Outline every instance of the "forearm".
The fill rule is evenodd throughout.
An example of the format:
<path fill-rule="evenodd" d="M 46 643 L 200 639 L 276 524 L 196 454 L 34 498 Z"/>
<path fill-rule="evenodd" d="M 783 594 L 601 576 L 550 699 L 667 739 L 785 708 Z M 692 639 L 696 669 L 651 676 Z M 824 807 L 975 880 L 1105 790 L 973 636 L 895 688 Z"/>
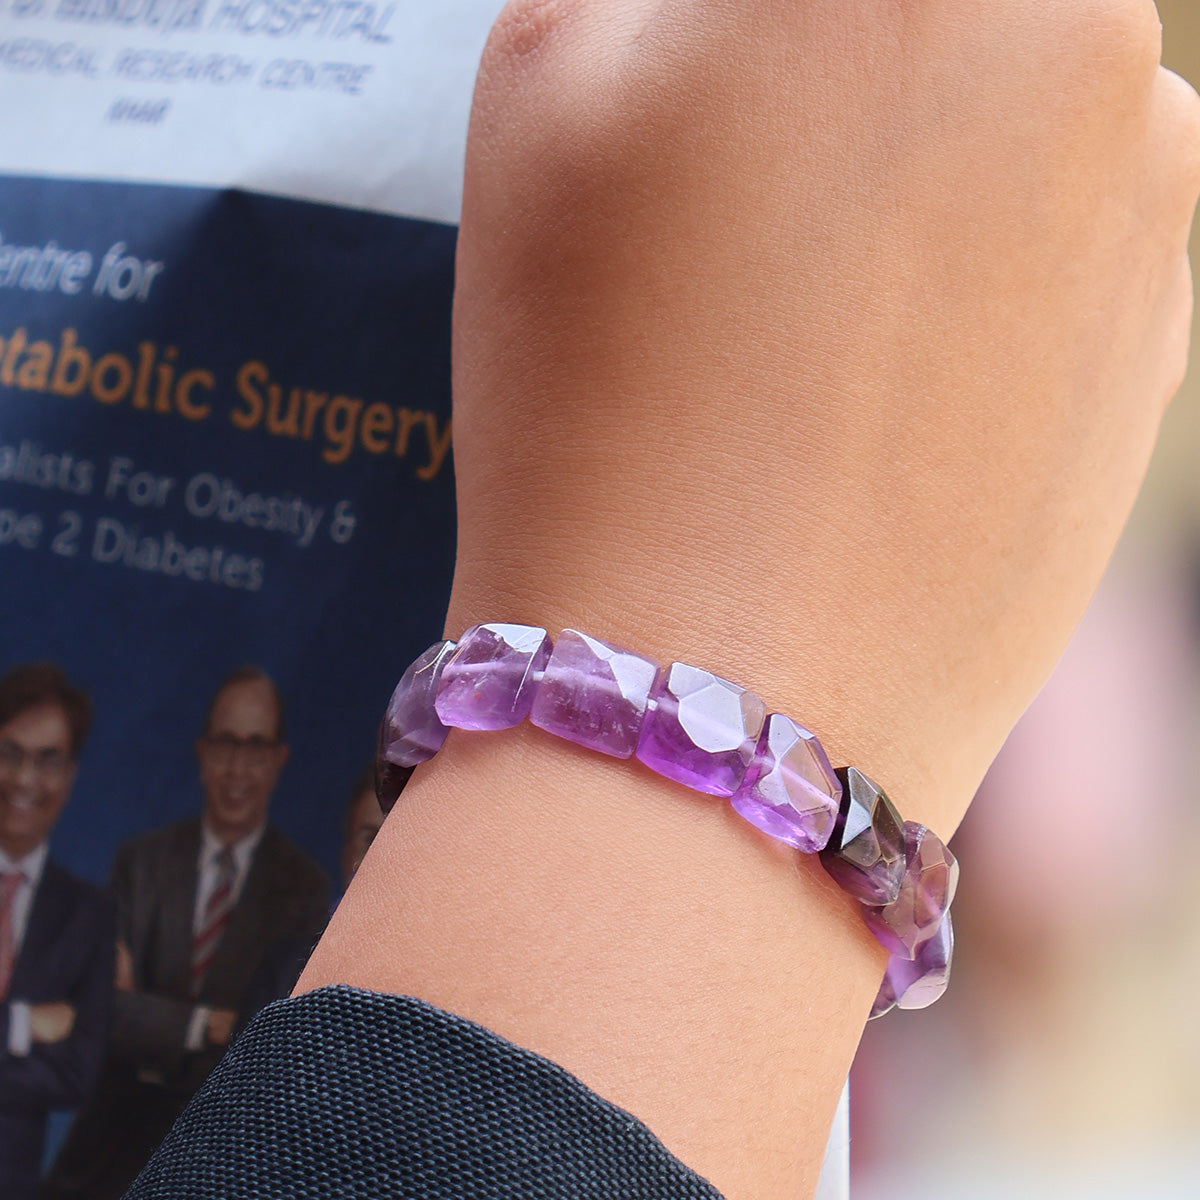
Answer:
<path fill-rule="evenodd" d="M 87 1099 L 99 1068 L 104 1046 L 103 1021 L 98 1025 L 85 1012 L 82 1026 L 77 1021 L 74 1031 L 64 1038 L 50 1042 L 31 1040 L 20 1048 L 21 1052 L 0 1055 L 0 1104 L 17 1108 L 66 1109 L 77 1107 Z"/>
<path fill-rule="evenodd" d="M 187 1036 L 195 1006 L 186 1001 L 138 990 L 130 991 L 116 990 L 112 1000 L 112 1021 L 109 1033 L 109 1042 L 113 1054 L 133 1067 L 164 1071 L 171 1071 L 178 1067 L 187 1053 Z"/>
<path fill-rule="evenodd" d="M 567 1067 L 600 1094 L 643 1119 L 674 1153 L 732 1198 L 794 1196 L 814 1184 L 830 1119 L 879 980 L 883 957 L 853 909 L 814 862 L 802 862 L 740 822 L 723 801 L 689 792 L 633 764 L 598 759 L 527 727 L 491 736 L 453 733 L 440 757 L 417 774 L 389 819 L 301 981 L 301 990 L 334 981 L 414 995 L 473 1020 Z"/>
<path fill-rule="evenodd" d="M 48 1110 L 73 1108 L 83 1103 L 87 1096 L 83 1080 L 69 1048 L 61 1046 L 34 1046 L 27 1056 L 6 1055 L 0 1062 L 0 1106 Z"/>

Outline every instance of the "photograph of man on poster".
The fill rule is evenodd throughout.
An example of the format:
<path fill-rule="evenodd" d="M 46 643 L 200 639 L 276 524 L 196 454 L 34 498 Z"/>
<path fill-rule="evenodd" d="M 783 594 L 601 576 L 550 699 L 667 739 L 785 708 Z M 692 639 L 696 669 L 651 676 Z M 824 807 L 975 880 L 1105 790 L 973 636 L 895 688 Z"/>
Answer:
<path fill-rule="evenodd" d="M 58 667 L 46 662 L 15 666 L 0 679 L 0 1051 L 0 1197 L 21 1200 L 34 1195 L 41 1166 L 49 1111 L 76 1107 L 86 1101 L 102 1062 L 111 992 L 114 937 L 113 905 L 99 889 L 75 877 L 48 857 L 48 839 L 69 798 L 75 780 L 79 755 L 91 721 L 91 701 Z"/>
<path fill-rule="evenodd" d="M 269 948 L 244 994 L 235 1031 L 236 1037 L 262 1008 L 273 1001 L 290 995 L 315 945 L 315 938 L 307 936 L 285 938 Z M 383 815 L 375 790 L 375 768 L 373 763 L 355 778 L 342 824 L 342 839 L 339 859 L 344 895 L 382 825 Z"/>
<path fill-rule="evenodd" d="M 80 1113 L 56 1162 L 44 1194 L 102 1200 L 121 1196 L 226 1049 L 249 981 L 269 948 L 286 937 L 315 939 L 327 916 L 329 885 L 324 871 L 268 822 L 268 807 L 288 755 L 283 700 L 268 674 L 249 665 L 229 674 L 214 694 L 195 748 L 204 803 L 202 813 L 135 837 L 118 849 L 110 881 L 119 908 L 116 984 L 107 1062 L 92 1102 Z"/>

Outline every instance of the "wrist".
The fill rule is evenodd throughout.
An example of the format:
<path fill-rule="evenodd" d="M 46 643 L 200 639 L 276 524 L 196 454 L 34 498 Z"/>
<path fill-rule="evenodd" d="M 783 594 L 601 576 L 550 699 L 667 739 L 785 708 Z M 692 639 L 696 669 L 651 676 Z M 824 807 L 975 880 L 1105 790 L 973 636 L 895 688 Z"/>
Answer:
<path fill-rule="evenodd" d="M 706 568 L 706 558 L 695 548 L 696 568 L 674 570 L 689 553 L 674 546 L 669 563 L 652 562 L 636 546 L 598 562 L 547 553 L 533 584 L 519 580 L 517 571 L 478 570 L 460 560 L 445 627 L 447 637 L 454 637 L 477 621 L 503 617 L 552 629 L 578 627 L 664 663 L 679 659 L 700 664 L 747 687 L 813 730 L 834 762 L 852 762 L 885 788 L 905 816 L 950 837 L 1004 737 L 990 726 L 988 704 L 961 705 L 953 723 L 943 717 L 944 696 L 910 678 L 882 652 L 875 658 L 846 616 L 818 585 L 789 580 L 798 590 L 775 599 L 765 587 L 755 597 L 734 571 L 727 579 Z"/>
<path fill-rule="evenodd" d="M 797 867 L 794 853 L 765 839 L 728 810 L 645 771 L 630 771 L 526 726 L 479 739 L 453 730 L 438 758 L 420 769 L 387 822 L 299 984 L 302 991 L 331 981 L 414 995 L 472 1020 L 563 1065 L 602 1095 L 646 1121 L 670 1149 L 732 1197 L 796 1194 L 799 1177 L 815 1180 L 825 1133 L 882 973 L 884 956 L 850 903 L 814 861 Z M 737 1180 L 765 1165 L 785 1186 L 738 1187 Z M 797 1120 L 811 1128 L 812 1139 L 797 1135 Z"/>

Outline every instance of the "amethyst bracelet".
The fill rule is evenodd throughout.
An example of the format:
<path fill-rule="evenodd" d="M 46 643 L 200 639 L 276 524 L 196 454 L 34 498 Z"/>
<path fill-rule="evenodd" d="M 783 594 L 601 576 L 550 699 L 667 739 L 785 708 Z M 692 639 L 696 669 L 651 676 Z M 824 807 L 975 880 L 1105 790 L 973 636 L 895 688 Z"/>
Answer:
<path fill-rule="evenodd" d="M 525 719 L 549 732 L 615 758 L 637 758 L 652 770 L 700 792 L 730 798 L 735 811 L 764 832 L 805 853 L 817 853 L 826 872 L 861 904 L 865 923 L 889 952 L 888 967 L 871 1015 L 877 1017 L 893 1008 L 924 1008 L 940 997 L 947 986 L 954 947 L 950 910 L 958 878 L 958 862 L 941 840 L 924 826 L 902 820 L 884 792 L 853 766 L 834 770 L 815 735 L 789 717 L 773 712 L 752 692 L 703 669 L 677 662 L 663 667 L 649 659 L 568 628 L 554 642 L 544 628 L 491 622 L 470 627 L 458 642 L 442 641 L 429 648 L 404 673 L 392 696 L 379 733 L 375 784 L 383 812 L 389 812 L 413 767 L 435 756 L 451 727 L 489 731 L 515 726 Z"/>

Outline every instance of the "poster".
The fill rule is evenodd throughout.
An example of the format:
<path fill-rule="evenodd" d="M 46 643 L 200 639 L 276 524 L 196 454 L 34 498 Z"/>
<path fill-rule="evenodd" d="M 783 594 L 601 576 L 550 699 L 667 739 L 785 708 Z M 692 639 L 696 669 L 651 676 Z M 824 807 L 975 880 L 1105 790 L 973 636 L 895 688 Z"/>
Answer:
<path fill-rule="evenodd" d="M 0 477 L 0 677 L 0 756 L 0 867 L 26 869 L 11 904 L 32 897 L 15 958 L 0 944 L 7 1074 L 0 1084 L 0 1192 L 13 1199 L 31 1193 L 63 1132 L 58 1110 L 79 1111 L 52 1178 L 56 1195 L 119 1196 L 254 1004 L 285 992 L 344 883 L 351 840 L 364 838 L 352 804 L 388 694 L 405 665 L 440 634 L 455 556 L 449 368 L 451 291 L 461 163 L 474 69 L 498 3 L 463 0 L 437 7 L 338 0 L 2 0 L 0 13 Z M 79 748 L 69 718 L 76 691 L 91 701 L 91 727 Z M 69 694 L 42 676 L 57 670 Z"/>

